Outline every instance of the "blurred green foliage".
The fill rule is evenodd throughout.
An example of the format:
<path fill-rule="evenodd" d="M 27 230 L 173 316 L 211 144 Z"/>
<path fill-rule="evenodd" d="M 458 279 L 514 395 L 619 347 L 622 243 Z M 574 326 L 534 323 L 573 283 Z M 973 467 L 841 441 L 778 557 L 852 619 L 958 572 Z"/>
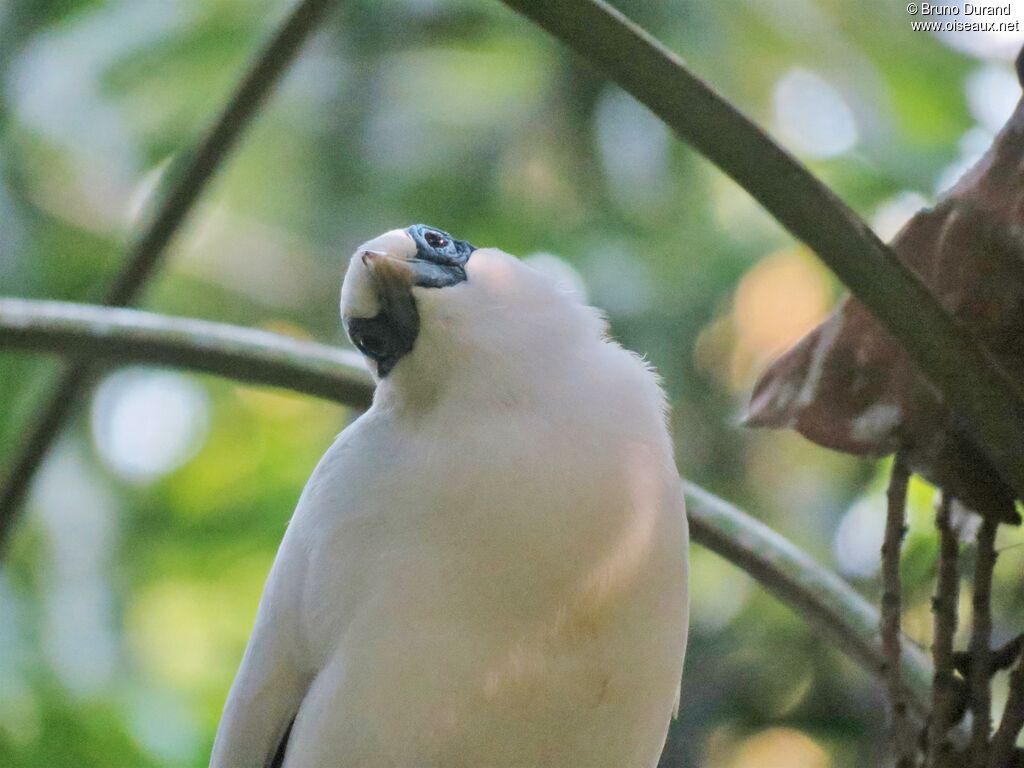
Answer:
<path fill-rule="evenodd" d="M 840 293 L 831 277 L 734 185 L 672 138 L 651 116 L 498 3 L 463 0 L 365 0 L 342 5 L 298 62 L 173 246 L 168 266 L 149 290 L 145 305 L 160 311 L 272 328 L 341 344 L 336 296 L 345 259 L 359 242 L 384 230 L 422 220 L 520 255 L 552 254 L 583 277 L 593 302 L 609 311 L 615 336 L 654 361 L 671 393 L 680 466 L 687 476 L 744 506 L 877 597 L 874 551 L 880 535 L 884 467 L 831 454 L 786 433 L 749 433 L 736 425 L 749 387 L 763 363 L 822 317 Z M 168 372 L 132 370 L 107 377 L 44 466 L 0 577 L 0 766 L 203 766 L 278 541 L 305 479 L 330 441 L 354 414 L 321 402 Z M 0 293 L 96 301 L 121 262 L 124 243 L 174 154 L 188 147 L 223 103 L 250 56 L 287 9 L 269 0 L 9 0 L 0 9 Z M 814 0 L 629 2 L 617 4 L 684 56 L 693 68 L 771 131 L 887 235 L 988 141 L 1001 109 L 1018 97 L 1004 42 L 913 34 L 901 5 Z M 673 726 L 665 763 L 676 766 L 817 768 L 877 764 L 883 747 L 883 705 L 876 685 L 732 567 L 696 549 L 693 573 L 694 620 L 680 720 Z M 929 590 L 934 575 L 930 488 L 915 482 L 907 555 L 908 631 L 925 645 L 930 637 Z M 55 362 L 5 353 L 0 358 L 0 461 L 9 459 Z M 1007 533 L 997 572 L 997 640 L 1011 635 L 1024 598 L 1014 582 L 1024 559 L 1018 536 Z"/>

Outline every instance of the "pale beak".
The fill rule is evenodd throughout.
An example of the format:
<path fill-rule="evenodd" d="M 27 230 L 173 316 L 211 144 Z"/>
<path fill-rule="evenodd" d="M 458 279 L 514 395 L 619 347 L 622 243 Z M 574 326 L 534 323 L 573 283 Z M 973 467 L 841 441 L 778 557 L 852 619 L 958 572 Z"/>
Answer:
<path fill-rule="evenodd" d="M 362 252 L 361 259 L 367 269 L 376 288 L 381 307 L 381 314 L 385 316 L 397 337 L 397 347 L 411 349 L 419 329 L 419 316 L 411 290 L 417 283 L 416 263 L 392 256 L 386 253 L 378 251 L 367 250 Z"/>

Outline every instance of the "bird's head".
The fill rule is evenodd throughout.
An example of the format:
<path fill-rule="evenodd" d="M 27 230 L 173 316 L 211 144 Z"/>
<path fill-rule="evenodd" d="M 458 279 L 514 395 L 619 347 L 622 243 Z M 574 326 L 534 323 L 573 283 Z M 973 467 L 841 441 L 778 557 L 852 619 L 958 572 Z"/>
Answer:
<path fill-rule="evenodd" d="M 352 256 L 342 288 L 341 313 L 346 330 L 353 343 L 368 360 L 378 380 L 392 382 L 395 387 L 436 389 L 455 376 L 461 388 L 476 383 L 501 388 L 501 381 L 526 368 L 542 370 L 567 354 L 566 348 L 603 337 L 604 324 L 597 314 L 545 275 L 496 248 L 478 248 L 439 229 L 421 224 L 390 231 L 362 244 Z"/>

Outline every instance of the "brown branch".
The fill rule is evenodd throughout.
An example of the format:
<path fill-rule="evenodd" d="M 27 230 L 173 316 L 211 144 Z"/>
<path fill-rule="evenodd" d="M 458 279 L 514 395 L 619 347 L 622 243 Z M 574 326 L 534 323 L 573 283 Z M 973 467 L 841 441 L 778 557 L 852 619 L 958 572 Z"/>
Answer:
<path fill-rule="evenodd" d="M 898 453 L 893 463 L 887 494 L 888 500 L 885 533 L 881 550 L 883 591 L 881 603 L 881 632 L 886 686 L 891 708 L 893 742 L 898 768 L 909 768 L 914 765 L 915 747 L 913 731 L 908 717 L 907 698 L 901 671 L 901 591 L 900 558 L 903 540 L 906 530 L 906 502 L 910 471 Z"/>
<path fill-rule="evenodd" d="M 128 251 L 126 262 L 105 295 L 104 305 L 123 306 L 134 303 L 149 279 L 161 265 L 168 245 L 193 208 L 195 203 L 300 49 L 302 45 L 319 23 L 332 0 L 301 0 L 256 57 L 227 104 L 204 137 L 170 174 L 172 180 L 166 194 Z M 39 465 L 70 415 L 77 399 L 88 387 L 92 379 L 89 369 L 79 360 L 66 368 L 50 388 L 36 418 L 28 428 L 0 491 L 0 553 L 11 532 L 19 506 Z"/>
<path fill-rule="evenodd" d="M 933 705 L 928 734 L 928 767 L 939 768 L 948 764 L 952 747 L 946 738 L 949 728 L 953 725 L 957 709 L 958 688 L 954 672 L 954 638 L 957 627 L 959 591 L 959 574 L 958 570 L 959 548 L 958 535 L 951 522 L 952 498 L 943 493 L 937 515 L 937 527 L 939 536 L 938 573 L 935 596 L 933 600 L 934 625 L 933 660 L 935 668 L 933 682 Z"/>
<path fill-rule="evenodd" d="M 62 302 L 0 298 L 0 349 L 22 349 L 88 356 L 92 368 L 128 363 L 163 365 L 219 375 L 254 384 L 284 386 L 293 391 L 340 402 L 361 409 L 370 406 L 373 381 L 360 356 L 355 352 L 297 339 L 270 332 L 193 319 L 172 317 L 130 309 L 102 307 Z"/>
<path fill-rule="evenodd" d="M 1004 712 L 998 728 L 992 739 L 989 768 L 1009 768 L 1019 734 L 1024 727 L 1024 657 L 1020 657 L 1010 676 L 1009 685 L 1009 693 Z"/>
<path fill-rule="evenodd" d="M 990 679 L 999 671 L 1006 670 L 1013 666 L 1024 649 L 1024 633 L 1011 639 L 998 648 L 991 651 L 988 658 L 989 674 Z M 956 652 L 952 655 L 955 669 L 966 679 L 970 677 L 971 659 L 969 651 Z"/>
<path fill-rule="evenodd" d="M 1024 391 L 961 324 L 950 317 L 916 275 L 883 244 L 865 223 L 804 167 L 771 140 L 769 136 L 686 68 L 678 56 L 602 0 L 503 0 L 584 57 L 669 125 L 677 134 L 733 178 L 795 236 L 810 246 L 899 341 L 948 403 L 954 404 L 969 434 L 1009 486 L 1024 498 L 1024 463 L 1020 454 L 1024 441 Z"/>
<path fill-rule="evenodd" d="M 971 768 L 985 768 L 988 764 L 988 751 L 991 728 L 991 652 L 990 647 L 992 627 L 991 608 L 991 592 L 994 568 L 996 560 L 995 541 L 998 522 L 992 515 L 983 517 L 977 536 L 977 549 L 974 576 L 972 608 L 972 634 L 969 646 L 971 660 L 968 679 L 972 720 L 970 747 Z"/>

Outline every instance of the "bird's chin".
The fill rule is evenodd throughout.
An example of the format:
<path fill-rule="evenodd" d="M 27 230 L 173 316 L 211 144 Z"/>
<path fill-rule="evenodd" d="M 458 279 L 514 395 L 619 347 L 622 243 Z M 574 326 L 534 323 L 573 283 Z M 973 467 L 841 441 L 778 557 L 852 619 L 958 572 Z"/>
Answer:
<path fill-rule="evenodd" d="M 385 378 L 398 362 L 412 350 L 415 340 L 417 329 L 409 329 L 396 322 L 384 312 L 369 318 L 348 318 L 345 322 L 347 332 L 353 343 L 363 355 L 373 362 L 378 378 Z"/>

